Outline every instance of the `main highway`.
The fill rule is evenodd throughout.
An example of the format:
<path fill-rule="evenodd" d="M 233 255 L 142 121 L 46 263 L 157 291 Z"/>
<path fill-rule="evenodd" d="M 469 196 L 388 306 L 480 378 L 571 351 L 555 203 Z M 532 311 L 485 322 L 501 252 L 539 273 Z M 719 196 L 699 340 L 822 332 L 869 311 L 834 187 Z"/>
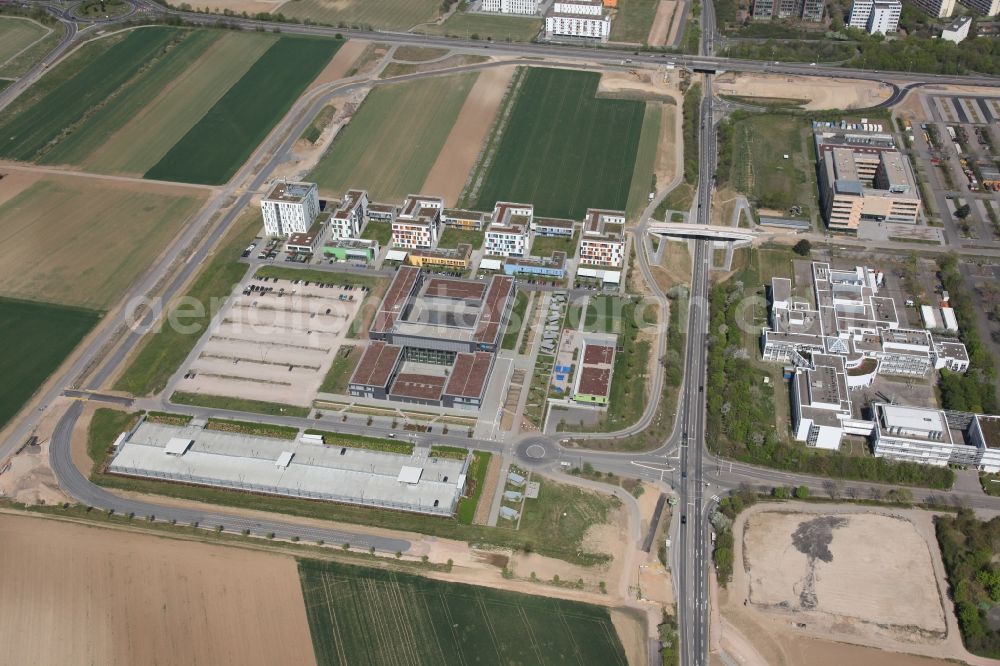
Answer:
<path fill-rule="evenodd" d="M 670 483 L 678 492 L 681 519 L 671 556 L 677 589 L 682 665 L 708 664 L 708 580 L 711 548 L 708 521 L 714 498 L 746 483 L 754 486 L 805 485 L 818 492 L 829 491 L 830 480 L 716 460 L 705 450 L 705 350 L 708 340 L 710 242 L 695 241 L 684 366 L 685 376 L 673 433 L 655 450 L 637 454 L 591 451 L 566 447 L 546 436 L 526 437 L 512 446 L 521 463 L 540 469 L 558 469 L 559 463 L 593 466 L 622 475 Z M 256 519 L 232 511 L 189 509 L 151 499 L 136 500 L 119 496 L 93 485 L 72 463 L 70 440 L 86 399 L 121 401 L 98 392 L 142 338 L 134 331 L 115 339 L 112 334 L 128 316 L 127 308 L 121 309 L 100 335 L 81 350 L 29 412 L 23 413 L 0 446 L 2 460 L 33 430 L 41 415 L 61 395 L 76 398 L 58 420 L 50 445 L 50 462 L 63 488 L 78 501 L 96 507 L 211 527 L 218 525 L 263 535 L 372 546 L 385 552 L 406 551 L 410 544 L 406 540 L 322 527 L 282 518 Z M 170 12 L 195 25 L 223 21 L 246 29 L 278 29 L 286 33 L 354 37 L 398 44 L 421 44 L 463 49 L 486 49 L 505 55 L 557 57 L 562 60 L 616 64 L 631 60 L 637 65 L 685 67 L 702 74 L 699 144 L 699 171 L 696 224 L 709 224 L 716 152 L 711 73 L 720 71 L 767 72 L 822 77 L 836 76 L 911 85 L 934 82 L 997 86 L 999 79 L 985 76 L 944 76 L 879 72 L 779 63 L 733 60 L 714 56 L 714 14 L 710 3 L 703 3 L 701 56 L 693 56 L 539 44 L 494 43 L 401 33 L 377 33 L 214 16 L 165 9 L 146 0 L 133 0 L 137 9 L 147 14 Z M 174 243 L 129 294 L 130 300 L 144 296 L 166 279 L 165 295 L 176 294 L 218 243 L 234 219 L 287 156 L 292 143 L 329 97 L 316 92 L 298 103 L 241 170 L 192 225 L 195 244 Z M 48 9 L 67 25 L 67 35 L 35 70 L 0 94 L 1 109 L 79 41 L 76 23 Z M 289 417 L 261 417 L 146 400 L 136 403 L 201 416 L 228 416 L 303 427 L 315 425 L 318 420 Z M 958 491 L 943 492 L 912 489 L 916 501 L 963 504 L 977 508 L 1000 510 L 1000 499 Z M 413 434 L 414 442 L 441 442 L 506 453 L 510 445 L 440 434 Z M 388 435 L 388 429 L 359 420 L 344 422 L 324 416 L 317 422 L 347 432 Z M 837 491 L 848 496 L 883 496 L 891 487 L 870 483 L 837 482 Z M 657 405 L 651 404 L 637 425 L 609 436 L 626 436 L 646 426 Z M 652 284 L 647 258 L 642 250 L 637 253 L 644 276 Z M 88 391 L 72 392 L 80 381 L 89 376 Z M 635 234 L 640 248 L 646 222 L 645 218 Z M 658 367 L 653 389 L 662 385 L 662 368 Z M 659 351 L 664 352 L 665 331 L 661 331 Z M 151 324 L 156 314 L 148 313 L 142 323 Z M 663 295 L 653 286 L 654 295 L 665 306 Z M 236 203 L 223 209 L 223 203 L 233 198 Z M 170 271 L 182 260 L 181 270 Z"/>

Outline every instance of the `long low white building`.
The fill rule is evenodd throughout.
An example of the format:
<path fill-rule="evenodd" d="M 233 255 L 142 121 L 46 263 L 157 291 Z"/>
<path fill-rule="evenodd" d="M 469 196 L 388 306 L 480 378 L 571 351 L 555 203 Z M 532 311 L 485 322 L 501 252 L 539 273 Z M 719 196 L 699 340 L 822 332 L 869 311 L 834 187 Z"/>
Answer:
<path fill-rule="evenodd" d="M 1000 417 L 926 408 L 874 403 L 872 407 L 874 422 L 872 441 L 874 455 L 900 461 L 906 461 L 938 466 L 952 464 L 967 465 L 982 471 L 993 473 L 1000 471 Z"/>
<path fill-rule="evenodd" d="M 403 455 L 324 444 L 317 441 L 293 441 L 246 435 L 192 426 L 181 427 L 143 421 L 120 445 L 108 469 L 112 473 L 242 490 L 251 492 L 322 500 L 443 516 L 452 516 L 464 491 L 468 461 Z"/>

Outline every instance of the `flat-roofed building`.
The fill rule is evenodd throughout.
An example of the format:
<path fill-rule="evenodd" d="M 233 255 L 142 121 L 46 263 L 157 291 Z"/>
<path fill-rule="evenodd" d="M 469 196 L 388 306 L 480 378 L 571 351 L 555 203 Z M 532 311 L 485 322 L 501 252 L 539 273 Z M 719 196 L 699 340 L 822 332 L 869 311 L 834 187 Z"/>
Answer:
<path fill-rule="evenodd" d="M 344 198 L 337 206 L 330 216 L 330 238 L 337 240 L 358 238 L 367 218 L 367 210 L 369 203 L 367 191 L 352 189 L 345 194 Z"/>
<path fill-rule="evenodd" d="M 976 446 L 979 453 L 977 464 L 978 470 L 990 473 L 1000 472 L 1000 416 L 975 414 L 971 422 L 967 433 L 970 443 Z"/>
<path fill-rule="evenodd" d="M 516 258 L 508 258 L 503 263 L 503 270 L 505 274 L 513 276 L 518 275 L 535 275 L 560 279 L 566 276 L 566 253 L 556 250 L 549 258 L 534 257 Z"/>
<path fill-rule="evenodd" d="M 392 246 L 410 249 L 427 249 L 436 247 L 439 238 L 443 205 L 442 198 L 422 195 L 409 195 L 404 202 L 392 224 Z"/>
<path fill-rule="evenodd" d="M 304 233 L 309 230 L 320 211 L 317 187 L 315 183 L 296 182 L 277 180 L 260 203 L 266 236 L 287 237 L 294 233 Z"/>
<path fill-rule="evenodd" d="M 957 18 L 950 24 L 942 29 L 940 38 L 957 44 L 965 40 L 968 36 L 972 21 L 972 16 L 963 16 Z"/>
<path fill-rule="evenodd" d="M 624 227 L 625 223 L 625 213 L 621 211 L 614 211 L 595 209 L 588 209 L 583 224 L 582 234 L 579 246 L 579 259 L 581 264 L 585 264 L 612 267 L 621 267 L 624 261 L 625 247 Z"/>
<path fill-rule="evenodd" d="M 535 218 L 532 229 L 536 235 L 547 237 L 559 237 L 572 238 L 575 230 L 575 224 L 572 220 L 568 220 L 551 218 Z"/>
<path fill-rule="evenodd" d="M 318 246 L 321 244 L 326 231 L 326 224 L 329 219 L 329 214 L 321 214 L 307 231 L 300 233 L 294 233 L 289 236 L 285 244 L 285 248 L 289 252 L 304 254 L 313 254 Z"/>
<path fill-rule="evenodd" d="M 485 240 L 485 253 L 492 256 L 513 257 L 524 257 L 529 255 L 531 243 L 530 230 L 533 220 L 533 206 L 529 204 L 522 204 L 507 202 L 498 202 L 495 206 L 490 224 L 486 229 Z"/>
<path fill-rule="evenodd" d="M 996 16 L 1000 11 L 1000 0 L 962 0 L 963 4 L 980 14 L 990 17 Z"/>
<path fill-rule="evenodd" d="M 480 11 L 490 13 L 494 13 L 520 15 L 534 15 L 539 13 L 539 0 L 482 0 Z"/>
<path fill-rule="evenodd" d="M 458 209 L 444 209 L 442 216 L 442 222 L 447 226 L 453 227 L 457 229 L 478 231 L 482 230 L 485 224 L 485 214 L 481 212 Z"/>
<path fill-rule="evenodd" d="M 486 352 L 459 353 L 450 372 L 442 397 L 442 406 L 456 408 L 477 409 L 482 406 L 489 378 L 493 367 L 494 355 Z"/>
<path fill-rule="evenodd" d="M 378 203 L 370 203 L 367 208 L 366 214 L 369 222 L 390 223 L 395 220 L 399 212 L 398 207 L 392 204 Z"/>
<path fill-rule="evenodd" d="M 322 250 L 324 255 L 341 261 L 356 260 L 372 263 L 380 252 L 380 246 L 376 240 L 362 239 L 343 239 L 326 243 Z"/>
<path fill-rule="evenodd" d="M 459 244 L 454 248 L 416 249 L 409 252 L 407 258 L 407 263 L 412 266 L 424 268 L 429 267 L 439 267 L 464 270 L 469 267 L 473 250 L 470 244 Z"/>
<path fill-rule="evenodd" d="M 954 12 L 956 3 L 955 0 L 909 0 L 912 4 L 921 9 L 932 17 L 937 18 L 944 18 L 952 16 Z"/>
<path fill-rule="evenodd" d="M 930 409 L 880 403 L 872 404 L 875 426 L 873 432 L 873 450 L 875 456 L 938 466 L 945 466 L 951 460 L 955 443 L 945 412 L 937 409 Z"/>
<path fill-rule="evenodd" d="M 583 347 L 580 364 L 576 374 L 573 390 L 573 400 L 579 403 L 601 407 L 605 407 L 609 404 L 618 336 L 611 334 L 587 334 L 583 339 Z"/>
<path fill-rule="evenodd" d="M 348 388 L 350 395 L 358 397 L 365 397 L 385 399 L 387 395 L 389 387 L 395 379 L 401 362 L 403 349 L 399 346 L 387 344 L 383 341 L 378 340 L 371 342 L 367 345 L 349 382 Z"/>
<path fill-rule="evenodd" d="M 597 40 L 603 42 L 607 42 L 610 34 L 611 23 L 610 16 L 604 13 L 604 8 L 602 0 L 575 0 L 571 2 L 563 1 L 555 1 L 545 18 L 546 37 L 550 39 L 565 37 Z"/>
<path fill-rule="evenodd" d="M 819 173 L 819 186 L 822 212 L 830 230 L 855 233 L 862 220 L 915 224 L 918 218 L 921 202 L 915 178 L 908 162 L 896 149 L 891 134 L 875 132 L 845 131 L 827 127 L 828 123 L 818 123 L 815 135 Z"/>
<path fill-rule="evenodd" d="M 804 442 L 811 447 L 829 450 L 838 450 L 844 434 L 870 434 L 872 424 L 853 417 L 846 370 L 842 357 L 834 355 L 813 354 L 811 366 L 797 368 L 792 380 L 792 422 L 795 439 Z"/>

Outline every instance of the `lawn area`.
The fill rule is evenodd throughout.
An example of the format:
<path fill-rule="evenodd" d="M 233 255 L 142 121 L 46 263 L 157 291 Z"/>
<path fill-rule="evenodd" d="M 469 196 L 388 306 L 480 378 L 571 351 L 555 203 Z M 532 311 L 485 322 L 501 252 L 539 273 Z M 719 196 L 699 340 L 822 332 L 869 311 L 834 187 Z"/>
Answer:
<path fill-rule="evenodd" d="M 501 42 L 509 41 L 520 42 L 530 42 L 539 34 L 543 27 L 543 19 L 534 17 L 498 16 L 465 12 L 460 9 L 442 24 L 421 26 L 415 32 L 431 35 L 444 35 L 471 39 L 476 38 Z"/>
<path fill-rule="evenodd" d="M 584 564 L 598 564 L 610 559 L 608 554 L 587 552 L 583 544 L 585 534 L 591 526 L 607 523 L 610 517 L 609 512 L 620 505 L 620 501 L 612 495 L 600 494 L 571 485 L 559 483 L 535 476 L 531 479 L 540 483 L 539 498 L 526 500 L 518 532 L 527 543 L 534 544 L 545 542 L 548 551 L 562 554 L 556 556 L 569 561 L 574 561 Z"/>
<path fill-rule="evenodd" d="M 460 498 L 456 515 L 458 522 L 464 525 L 471 525 L 475 517 L 478 505 L 482 495 L 486 475 L 492 456 L 491 452 L 475 451 L 467 472 L 467 483 L 471 483 L 471 490 L 466 497 Z M 458 457 L 447 455 L 443 457 Z M 464 460 L 464 456 L 458 459 Z M 491 497 L 486 501 L 492 501 Z"/>
<path fill-rule="evenodd" d="M 33 182 L 0 206 L 0 233 L 6 240 L 0 248 L 0 293 L 18 298 L 37 299 L 102 310 L 111 307 L 133 282 L 176 237 L 187 220 L 202 205 L 204 193 L 190 188 L 156 185 L 139 189 L 135 184 L 93 180 L 74 176 L 51 175 Z M 15 174 L 2 182 L 16 188 L 16 179 L 34 177 Z"/>
<path fill-rule="evenodd" d="M 190 308 L 183 308 L 186 323 L 197 323 L 197 332 L 191 333 L 166 325 L 147 335 L 138 352 L 128 367 L 113 385 L 115 389 L 139 396 L 157 393 L 163 389 L 172 374 L 176 372 L 210 322 L 212 317 L 232 291 L 233 287 L 247 271 L 247 266 L 235 260 L 260 227 L 260 213 L 255 210 L 249 210 L 236 220 L 215 255 L 210 258 L 184 296 L 204 304 L 216 303 L 216 311 L 208 307 L 201 317 L 190 318 Z M 168 306 L 167 314 L 183 309 L 175 302 Z"/>
<path fill-rule="evenodd" d="M 30 69 L 37 62 L 47 54 L 52 51 L 65 34 L 65 29 L 62 23 L 56 23 L 50 26 L 46 26 L 46 34 L 16 55 L 7 59 L 0 59 L 0 77 L 13 78 L 20 77 Z M 10 16 L 4 16 L 4 20 L 17 21 L 20 17 Z M 0 8 L 0 13 L 3 13 L 3 8 Z"/>
<path fill-rule="evenodd" d="M 280 37 L 218 101 L 143 177 L 151 179 L 212 184 L 226 183 L 288 110 L 306 87 L 323 70 L 344 41 L 288 37 Z"/>
<path fill-rule="evenodd" d="M 617 297 L 608 295 L 590 297 L 589 303 L 584 324 L 584 330 L 588 332 L 598 332 L 615 333 L 619 332 L 622 317 L 628 307 L 627 302 Z"/>
<path fill-rule="evenodd" d="M 109 46 L 104 44 L 82 49 L 64 67 L 58 68 L 47 85 L 39 88 L 37 103 L 31 103 L 37 95 L 30 95 L 21 102 L 13 105 L 0 116 L 0 136 L 7 138 L 0 146 L 0 156 L 21 161 L 37 160 L 52 141 L 74 126 L 96 106 L 102 104 L 133 76 L 152 58 L 171 42 L 178 39 L 182 33 L 172 28 L 152 27 L 129 32 L 124 38 Z"/>
<path fill-rule="evenodd" d="M 303 417 L 308 416 L 310 408 L 234 397 L 176 391 L 169 398 L 170 402 L 180 405 L 197 406 L 215 409 L 237 411 L 262 414 L 273 416 L 286 416 Z"/>
<path fill-rule="evenodd" d="M 515 300 L 502 341 L 501 348 L 508 350 L 513 350 L 517 341 L 518 336 L 521 330 L 527 323 L 524 319 L 529 298 L 527 293 L 521 290 L 517 290 Z"/>
<path fill-rule="evenodd" d="M 535 236 L 532 242 L 531 249 L 532 256 L 549 257 L 556 251 L 561 251 L 566 253 L 568 259 L 575 256 L 579 235 L 579 231 L 575 230 L 572 237 L 542 236 Z"/>
<path fill-rule="evenodd" d="M 373 240 L 378 241 L 381 248 L 388 245 L 391 240 L 392 234 L 392 229 L 391 224 L 386 223 L 368 222 L 361 234 L 361 239 Z"/>
<path fill-rule="evenodd" d="M 539 664 L 580 663 L 626 666 L 624 651 L 606 607 L 437 580 L 381 569 L 372 569 L 337 563 L 300 559 L 299 568 L 308 619 L 318 666 L 353 664 Z"/>
<path fill-rule="evenodd" d="M 732 122 L 730 182 L 735 189 L 746 194 L 758 206 L 786 211 L 792 205 L 802 205 L 805 215 L 818 209 L 814 162 L 810 136 L 810 122 L 807 117 L 776 113 L 761 114 L 737 114 Z M 787 153 L 791 159 L 783 159 Z"/>
<path fill-rule="evenodd" d="M 452 227 L 447 227 L 441 235 L 438 243 L 438 247 L 447 249 L 454 248 L 463 243 L 471 245 L 474 250 L 480 249 L 483 244 L 485 236 L 485 231 L 465 230 Z"/>
<path fill-rule="evenodd" d="M 400 201 L 408 194 L 419 191 L 444 144 L 477 77 L 478 73 L 466 73 L 379 86 L 372 91 L 309 176 L 308 180 L 319 183 L 320 192 L 339 193 L 351 187 L 363 186 L 374 201 Z"/>
<path fill-rule="evenodd" d="M 612 23 L 611 29 L 610 40 L 616 42 L 625 42 L 643 44 L 647 42 L 648 36 L 659 5 L 659 0 L 619 0 L 617 13 Z"/>
<path fill-rule="evenodd" d="M 45 37 L 49 29 L 34 21 L 26 18 L 25 17 L 0 17 L 0 64 L 3 64 L 39 40 Z"/>
<path fill-rule="evenodd" d="M 667 211 L 679 211 L 685 213 L 689 211 L 693 203 L 694 193 L 694 187 L 689 183 L 682 181 L 672 190 L 667 194 L 657 207 L 653 215 L 654 219 L 659 220 L 665 220 Z"/>
<path fill-rule="evenodd" d="M 365 0 L 361 2 L 330 2 L 326 0 L 297 0 L 280 5 L 280 12 L 287 17 L 302 19 L 341 27 L 368 28 L 405 31 L 418 24 L 434 20 L 439 14 L 441 3 L 437 0 L 409 0 L 402 2 L 395 0 Z"/>
<path fill-rule="evenodd" d="M 635 162 L 630 189 L 627 200 L 626 210 L 629 220 L 636 220 L 649 202 L 648 194 L 656 190 L 653 173 L 657 156 L 663 105 L 659 102 L 647 102 Z"/>
<path fill-rule="evenodd" d="M 531 67 L 521 87 L 493 162 L 479 191 L 476 206 L 477 210 L 492 210 L 496 201 L 525 201 L 534 203 L 536 215 L 569 219 L 581 219 L 589 207 L 621 210 L 626 208 L 646 105 L 639 101 L 595 98 L 600 75 L 594 73 Z"/>
<path fill-rule="evenodd" d="M 3 343 L 0 353 L 0 366 L 3 370 L 3 380 L 0 384 L 0 429 L 4 426 L 55 370 L 100 319 L 100 313 L 76 308 L 0 298 L 0 339 Z"/>
<path fill-rule="evenodd" d="M 306 429 L 305 434 L 318 435 L 323 437 L 325 446 L 354 448 L 404 455 L 413 455 L 414 443 L 403 441 L 368 437 L 344 433 L 338 433 L 316 429 Z"/>
<path fill-rule="evenodd" d="M 346 394 L 350 380 L 363 353 L 362 349 L 353 345 L 345 345 L 340 347 L 318 391 L 329 393 Z"/>
<path fill-rule="evenodd" d="M 371 289 L 388 282 L 388 278 L 378 275 L 371 276 L 360 273 L 346 273 L 309 269 L 302 269 L 277 265 L 263 265 L 256 271 L 255 276 L 290 280 L 297 279 L 311 282 L 338 285 L 355 286 L 362 286 Z"/>

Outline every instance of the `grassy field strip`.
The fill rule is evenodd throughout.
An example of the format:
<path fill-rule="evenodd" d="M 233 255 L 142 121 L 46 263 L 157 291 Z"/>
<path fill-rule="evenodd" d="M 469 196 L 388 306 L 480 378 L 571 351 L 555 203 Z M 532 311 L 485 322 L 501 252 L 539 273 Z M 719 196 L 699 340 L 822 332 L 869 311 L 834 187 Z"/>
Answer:
<path fill-rule="evenodd" d="M 466 73 L 404 83 L 379 86 L 368 95 L 361 107 L 308 178 L 318 183 L 321 191 L 335 193 L 364 184 L 373 200 L 394 201 L 420 190 L 450 132 L 479 73 Z"/>
<path fill-rule="evenodd" d="M 106 142 L 88 155 L 81 165 L 89 170 L 107 173 L 125 173 L 142 174 L 160 160 L 218 101 L 247 71 L 252 65 L 276 40 L 275 36 L 253 33 L 213 33 L 217 36 L 198 60 L 160 90 L 148 105 L 133 107 L 128 118 Z"/>
<path fill-rule="evenodd" d="M 659 0 L 619 0 L 617 13 L 612 23 L 610 41 L 645 44 L 659 6 Z"/>
<path fill-rule="evenodd" d="M 478 194 L 476 209 L 487 210 L 500 200 L 533 202 L 537 215 L 580 220 L 590 206 L 622 210 L 626 206 L 646 105 L 639 101 L 595 98 L 600 74 L 533 67 L 526 77 L 492 165 Z"/>
<path fill-rule="evenodd" d="M 372 27 L 404 31 L 420 23 L 432 21 L 438 16 L 440 5 L 439 0 L 409 0 L 402 2 L 395 0 L 339 0 L 332 2 L 325 0 L 297 0 L 280 5 L 280 12 L 286 16 L 346 27 Z"/>
<path fill-rule="evenodd" d="M 635 162 L 626 208 L 629 220 L 635 220 L 648 203 L 648 194 L 654 190 L 652 180 L 654 167 L 656 162 L 662 115 L 662 104 L 658 102 L 647 102 Z"/>
<path fill-rule="evenodd" d="M 325 67 L 343 42 L 339 41 L 283 37 L 276 42 L 255 62 L 241 79 L 228 90 L 197 124 L 193 127 L 145 174 L 145 178 L 182 182 L 224 184 L 249 157 L 278 121 L 285 115 L 302 92 Z"/>
<path fill-rule="evenodd" d="M 303 593 L 318 666 L 345 664 L 526 664 L 587 663 L 625 666 L 625 654 L 606 607 L 434 580 L 402 573 L 301 559 L 299 565 Z"/>
<path fill-rule="evenodd" d="M 79 164 L 96 149 L 107 144 L 110 136 L 148 105 L 177 77 L 198 60 L 221 34 L 214 31 L 200 31 L 185 34 L 179 33 L 183 40 L 173 45 L 150 67 L 119 90 L 112 103 L 103 106 L 75 128 L 73 132 L 44 154 L 40 162 L 50 164 Z M 137 145 L 133 149 L 142 147 Z"/>
<path fill-rule="evenodd" d="M 7 62 L 38 41 L 45 37 L 50 30 L 29 19 L 17 17 L 0 17 L 0 66 L 6 65 Z"/>
<path fill-rule="evenodd" d="M 100 183 L 90 179 L 55 176 L 35 182 L 0 207 L 0 234 L 6 240 L 0 247 L 0 293 L 11 296 L 43 300 L 97 309 L 106 309 L 118 299 L 135 279 L 176 236 L 185 221 L 202 204 L 202 196 L 171 193 L 161 186 L 140 192 L 134 184 Z"/>
<path fill-rule="evenodd" d="M 166 45 L 177 33 L 171 28 L 153 27 L 135 31 L 90 62 L 79 72 L 47 94 L 27 111 L 19 114 L 0 124 L 0 135 L 8 139 L 0 145 L 0 156 L 23 161 L 30 161 L 66 128 L 80 121 L 89 110 L 112 94 L 138 71 L 146 61 Z"/>
<path fill-rule="evenodd" d="M 517 42 L 528 42 L 538 35 L 543 26 L 543 20 L 535 17 L 507 16 L 468 13 L 460 9 L 440 25 L 434 24 L 419 27 L 415 32 L 431 35 L 446 35 L 462 37 L 468 39 L 475 35 L 482 39 L 491 39 L 498 42 L 512 41 Z"/>
<path fill-rule="evenodd" d="M 59 366 L 64 359 L 100 319 L 100 314 L 93 311 L 61 306 L 0 298 L 0 354 L 0 366 L 3 370 L 3 380 L 0 384 L 0 429 L 6 424 L 21 407 Z"/>

